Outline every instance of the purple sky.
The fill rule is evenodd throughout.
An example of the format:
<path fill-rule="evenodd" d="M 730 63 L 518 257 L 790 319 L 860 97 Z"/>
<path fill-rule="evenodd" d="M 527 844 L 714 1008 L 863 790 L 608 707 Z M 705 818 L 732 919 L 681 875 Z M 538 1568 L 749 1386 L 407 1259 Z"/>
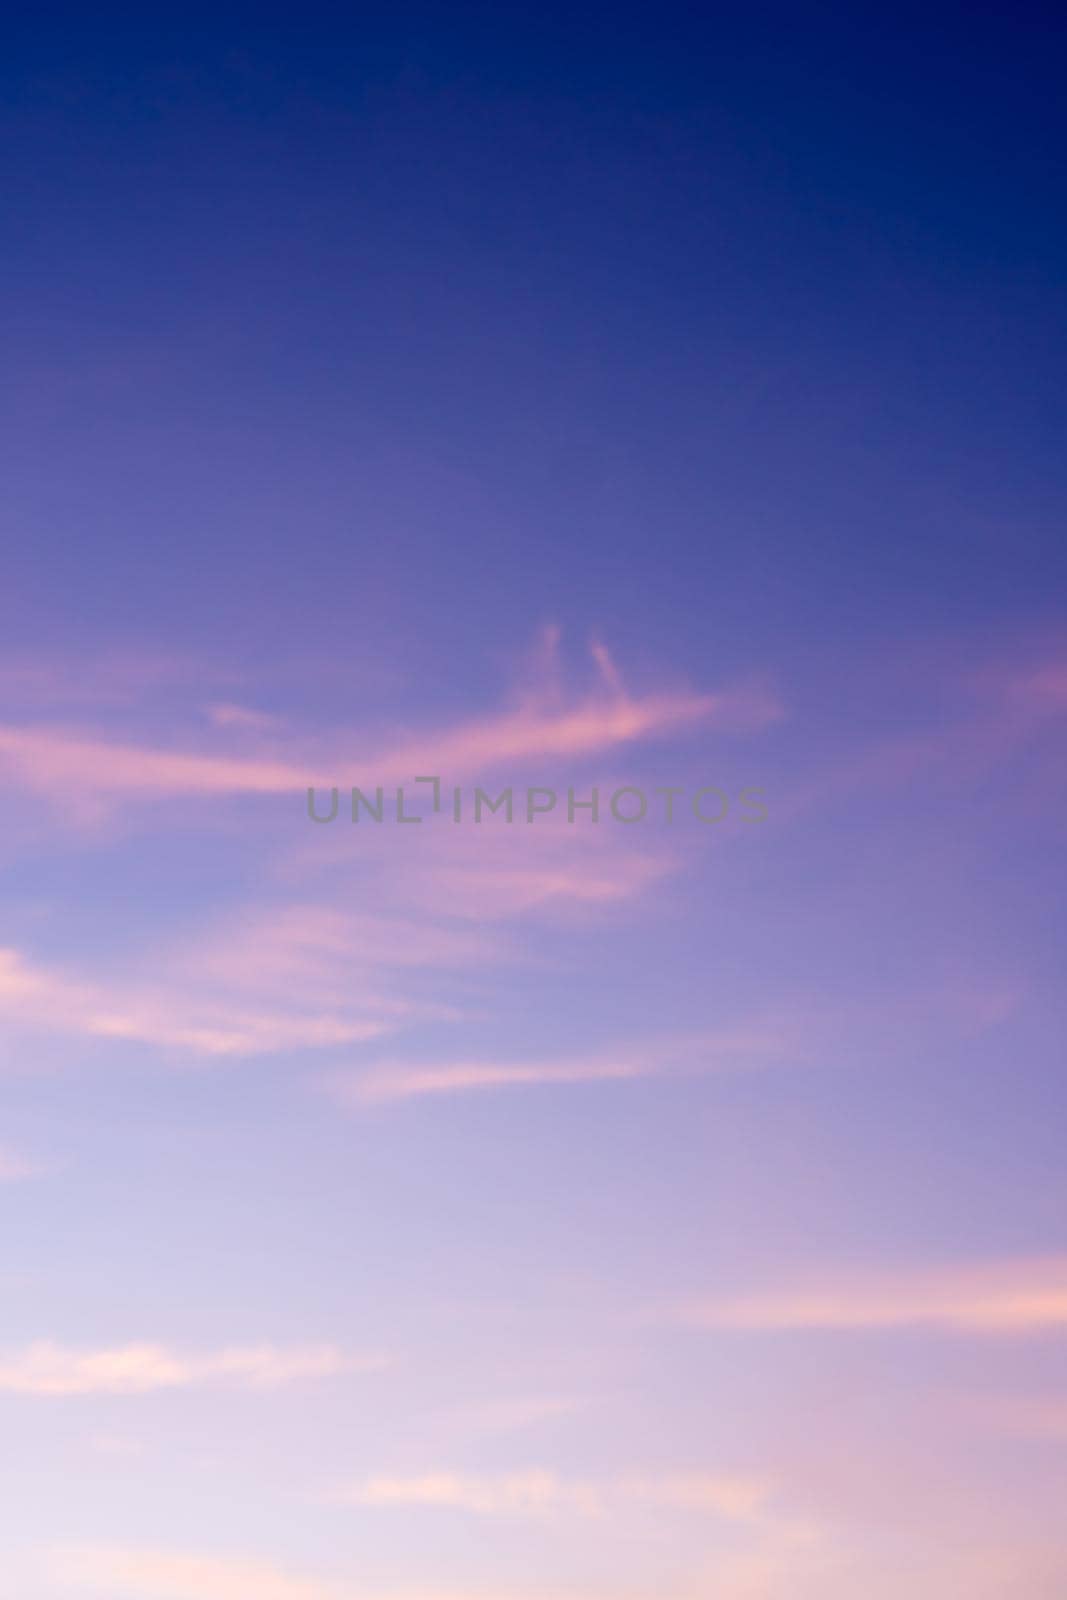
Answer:
<path fill-rule="evenodd" d="M 5 233 L 0 737 L 0 1567 L 18 1600 L 989 1600 L 1057 1600 L 1067 1589 L 1067 1283 L 1063 961 L 1067 611 L 1064 605 L 1062 30 L 1044 15 L 856 14 L 419 6 L 400 13 L 88 16 L 14 27 L 0 75 Z M 515 791 L 516 819 L 473 820 L 477 789 Z M 384 820 L 347 820 L 352 785 L 387 791 Z M 650 796 L 645 821 L 614 821 L 608 802 L 623 787 Z M 308 821 L 307 785 L 342 794 L 336 822 Z M 721 823 L 693 815 L 702 789 L 729 802 Z M 529 788 L 560 797 L 528 823 Z M 566 809 L 598 789 L 601 819 Z M 396 821 L 396 786 L 422 821 Z"/>

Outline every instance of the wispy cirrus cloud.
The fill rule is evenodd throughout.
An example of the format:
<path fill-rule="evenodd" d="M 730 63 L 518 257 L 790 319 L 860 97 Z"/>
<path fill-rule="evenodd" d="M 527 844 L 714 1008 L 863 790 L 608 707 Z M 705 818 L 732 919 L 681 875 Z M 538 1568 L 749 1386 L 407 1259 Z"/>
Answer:
<path fill-rule="evenodd" d="M 919 777 L 951 790 L 974 786 L 1031 747 L 1047 746 L 1055 751 L 1067 723 L 1067 656 L 1060 650 L 1023 663 L 995 663 L 967 672 L 940 686 L 930 706 L 909 720 L 906 732 L 870 740 L 858 740 L 819 775 L 775 805 L 775 816 L 784 820 L 857 792 L 910 783 Z M 949 709 L 942 709 L 941 696 L 948 697 Z"/>
<path fill-rule="evenodd" d="M 1029 1336 L 1067 1328 L 1067 1258 L 1057 1257 L 977 1266 L 956 1266 L 895 1275 L 862 1274 L 823 1278 L 786 1288 L 732 1298 L 714 1299 L 688 1306 L 678 1313 L 679 1320 L 698 1327 L 776 1332 L 804 1331 L 851 1332 L 908 1330 L 990 1336 Z"/>
<path fill-rule="evenodd" d="M 592 1403 L 587 1397 L 572 1395 L 520 1395 L 450 1408 L 445 1414 L 446 1420 L 453 1424 L 457 1423 L 466 1431 L 489 1434 L 502 1434 L 526 1430 L 582 1414 Z"/>
<path fill-rule="evenodd" d="M 213 709 L 215 729 L 269 733 L 269 748 L 258 754 L 224 749 L 184 750 L 50 725 L 0 724 L 0 763 L 12 782 L 64 804 L 118 796 L 125 799 L 299 793 L 309 785 L 346 787 L 408 782 L 422 773 L 438 773 L 458 782 L 509 764 L 592 756 L 698 725 L 728 729 L 764 727 L 781 716 L 781 705 L 771 689 L 757 684 L 701 694 L 682 690 L 641 695 L 627 692 L 602 646 L 595 653 L 600 682 L 589 692 L 566 695 L 545 678 L 501 711 L 445 727 L 369 742 L 348 729 L 329 736 L 287 738 L 259 713 L 226 703 Z M 355 762 L 348 753 L 355 744 L 369 746 Z"/>
<path fill-rule="evenodd" d="M 430 1061 L 384 1060 L 366 1068 L 333 1076 L 325 1087 L 341 1103 L 358 1107 L 436 1096 L 469 1094 L 481 1091 L 633 1081 L 674 1071 L 696 1072 L 750 1067 L 797 1053 L 801 1044 L 786 1026 L 772 1022 L 763 1022 L 690 1037 L 676 1036 L 563 1059 Z"/>
<path fill-rule="evenodd" d="M 336 1004 L 352 994 L 354 983 L 363 985 L 387 972 L 407 973 L 414 969 L 453 971 L 465 967 L 494 964 L 514 955 L 502 934 L 456 919 L 434 919 L 376 909 L 355 911 L 327 903 L 296 902 L 261 905 L 227 917 L 171 955 L 169 964 L 178 977 L 234 993 L 291 993 L 322 1004 Z"/>
<path fill-rule="evenodd" d="M 398 1004 L 390 1011 L 370 1002 L 361 1012 L 350 1003 L 343 1011 L 263 999 L 259 1005 L 165 981 L 73 977 L 25 958 L 18 950 L 0 949 L 0 1021 L 12 1028 L 144 1043 L 206 1056 L 232 1056 L 290 1049 L 352 1044 L 377 1037 L 389 1028 L 404 1008 Z"/>
<path fill-rule="evenodd" d="M 532 826 L 494 818 L 458 826 L 444 819 L 410 840 L 407 829 L 350 829 L 320 836 L 310 842 L 304 866 L 358 861 L 363 868 L 373 863 L 392 905 L 407 906 L 419 914 L 488 923 L 537 915 L 557 916 L 570 911 L 606 913 L 638 897 L 678 870 L 683 854 L 661 838 L 647 840 L 619 827 L 571 824 L 567 819 L 565 795 L 559 810 Z"/>
<path fill-rule="evenodd" d="M 621 1055 L 616 1060 L 611 1057 L 507 1064 L 488 1062 L 447 1062 L 440 1064 L 390 1062 L 348 1077 L 338 1077 L 330 1081 L 330 1092 L 343 1104 L 364 1106 L 434 1096 L 463 1094 L 494 1089 L 627 1081 L 647 1075 L 652 1069 L 645 1064 Z"/>
<path fill-rule="evenodd" d="M 235 1056 L 353 1044 L 373 1039 L 412 1019 L 455 1016 L 455 1002 L 433 996 L 423 978 L 491 965 L 509 956 L 504 936 L 458 921 L 372 911 L 350 911 L 334 905 L 299 902 L 262 905 L 218 919 L 185 939 L 125 960 L 118 971 L 77 974 L 34 960 L 17 950 L 0 948 L 0 1025 L 131 1041 L 208 1056 Z"/>
<path fill-rule="evenodd" d="M 342 884 L 358 882 L 361 901 L 384 918 L 400 915 L 416 919 L 423 928 L 440 925 L 456 933 L 462 925 L 501 928 L 510 921 L 600 920 L 627 908 L 680 870 L 692 841 L 665 837 L 662 829 L 645 832 L 609 823 L 569 822 L 565 791 L 556 810 L 528 827 L 521 818 L 522 793 L 517 791 L 514 823 L 503 815 L 470 820 L 471 793 L 467 791 L 463 823 L 456 825 L 448 813 L 448 795 L 441 815 L 428 814 L 425 826 L 409 828 L 365 822 L 355 826 L 304 829 L 296 848 L 277 872 L 281 882 L 316 886 L 323 896 L 336 897 Z"/>
<path fill-rule="evenodd" d="M 218 1384 L 266 1390 L 297 1382 L 326 1379 L 364 1371 L 379 1370 L 384 1363 L 382 1357 L 353 1355 L 331 1345 L 285 1348 L 268 1345 L 233 1347 L 204 1355 L 185 1355 L 161 1344 L 137 1343 L 84 1351 L 42 1340 L 16 1352 L 0 1352 L 0 1394 L 47 1397 L 70 1397 L 94 1395 L 134 1396 Z"/>
<path fill-rule="evenodd" d="M 211 1558 L 188 1553 L 112 1546 L 72 1549 L 55 1552 L 47 1563 L 48 1576 L 67 1590 L 84 1594 L 87 1588 L 127 1600 L 356 1600 L 356 1588 L 338 1582 L 295 1575 L 265 1562 Z"/>
<path fill-rule="evenodd" d="M 366 1581 L 298 1574 L 270 1562 L 123 1546 L 91 1546 L 54 1550 L 43 1563 L 50 1581 L 73 1593 L 104 1591 L 112 1600 L 591 1600 L 587 1590 L 583 1596 L 555 1589 L 465 1585 L 462 1589 L 436 1587 L 402 1588 L 391 1586 L 387 1594 L 368 1588 Z"/>
<path fill-rule="evenodd" d="M 711 1514 L 732 1521 L 749 1522 L 764 1508 L 772 1491 L 766 1479 L 745 1475 L 681 1474 L 655 1478 L 630 1478 L 607 1481 L 565 1479 L 546 1470 L 491 1476 L 472 1476 L 443 1472 L 411 1477 L 373 1477 L 338 1491 L 337 1499 L 366 1507 L 441 1510 L 491 1517 L 561 1515 L 599 1516 L 640 1506 Z"/>
<path fill-rule="evenodd" d="M 983 675 L 981 680 L 994 698 L 1031 719 L 1042 720 L 1046 718 L 1067 716 L 1067 654 L 1053 653 L 1022 667 L 1002 668 Z"/>
<path fill-rule="evenodd" d="M 205 707 L 205 714 L 211 724 L 220 728 L 235 728 L 261 731 L 273 729 L 278 725 L 278 718 L 270 713 L 232 702 L 216 702 Z"/>
<path fill-rule="evenodd" d="M 203 680 L 203 665 L 194 658 L 122 650 L 101 653 L 86 659 L 35 656 L 27 653 L 0 661 L 0 701 L 25 712 L 42 711 L 129 708 L 161 692 L 187 689 Z"/>

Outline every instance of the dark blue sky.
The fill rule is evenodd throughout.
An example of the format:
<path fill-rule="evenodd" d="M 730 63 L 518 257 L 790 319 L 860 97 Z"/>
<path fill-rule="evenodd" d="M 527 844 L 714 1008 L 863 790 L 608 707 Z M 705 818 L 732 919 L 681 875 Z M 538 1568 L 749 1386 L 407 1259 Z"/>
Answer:
<path fill-rule="evenodd" d="M 120 641 L 190 643 L 231 660 L 274 653 L 293 601 L 314 616 L 329 654 L 358 633 L 377 648 L 384 594 L 393 638 L 408 653 L 433 624 L 435 650 L 504 650 L 531 615 L 618 627 L 656 655 L 669 638 L 685 666 L 704 667 L 709 649 L 790 663 L 825 635 L 978 626 L 1014 607 L 1029 624 L 1050 605 L 1064 570 L 1063 25 L 1045 10 L 982 17 L 952 8 L 877 16 L 850 10 L 419 7 L 390 10 L 55 14 L 10 28 L 3 67 L 6 526 L 10 638 L 58 629 L 76 648 L 88 604 Z"/>

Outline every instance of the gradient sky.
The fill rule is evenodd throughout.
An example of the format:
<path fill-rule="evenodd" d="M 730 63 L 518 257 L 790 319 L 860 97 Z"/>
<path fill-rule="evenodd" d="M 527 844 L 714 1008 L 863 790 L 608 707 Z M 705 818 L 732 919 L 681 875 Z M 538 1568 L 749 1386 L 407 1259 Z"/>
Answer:
<path fill-rule="evenodd" d="M 1047 10 L 489 6 L 392 8 L 60 9 L 8 18 L 0 71 L 3 333 L 0 637 L 0 1594 L 17 1600 L 1027 1600 L 1067 1594 L 1067 1190 L 1063 1069 L 1067 671 L 1063 27 Z M 452 822 L 449 816 L 312 826 L 306 786 L 397 785 L 433 772 L 451 789 L 680 787 L 677 822 Z M 696 821 L 688 797 L 712 785 L 734 800 L 721 825 Z M 767 816 L 746 822 L 735 797 L 759 789 Z"/>

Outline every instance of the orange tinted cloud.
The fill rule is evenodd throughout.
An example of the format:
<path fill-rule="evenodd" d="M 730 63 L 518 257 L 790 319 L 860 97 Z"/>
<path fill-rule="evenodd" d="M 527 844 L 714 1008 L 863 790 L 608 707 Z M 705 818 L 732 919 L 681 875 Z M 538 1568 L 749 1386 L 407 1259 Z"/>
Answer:
<path fill-rule="evenodd" d="M 382 1364 L 379 1358 L 354 1357 L 332 1346 L 284 1349 L 267 1345 L 229 1348 L 201 1357 L 184 1356 L 163 1345 L 132 1344 L 84 1352 L 48 1342 L 38 1342 L 17 1353 L 0 1354 L 0 1393 L 58 1397 L 98 1394 L 111 1395 L 138 1395 L 219 1383 L 266 1390 L 295 1382 L 334 1377 L 357 1371 L 376 1370 Z"/>
<path fill-rule="evenodd" d="M 708 1328 L 783 1331 L 817 1330 L 851 1332 L 918 1329 L 962 1334 L 1020 1336 L 1037 1334 L 1067 1327 L 1067 1258 L 1052 1258 L 975 1267 L 957 1267 L 899 1275 L 826 1278 L 787 1289 L 706 1302 L 683 1313 L 683 1320 Z"/>

